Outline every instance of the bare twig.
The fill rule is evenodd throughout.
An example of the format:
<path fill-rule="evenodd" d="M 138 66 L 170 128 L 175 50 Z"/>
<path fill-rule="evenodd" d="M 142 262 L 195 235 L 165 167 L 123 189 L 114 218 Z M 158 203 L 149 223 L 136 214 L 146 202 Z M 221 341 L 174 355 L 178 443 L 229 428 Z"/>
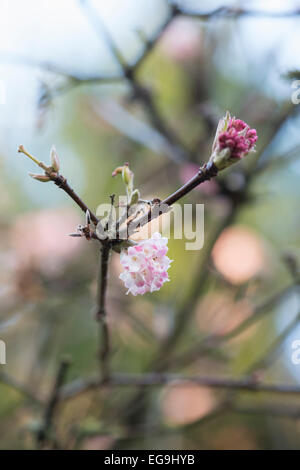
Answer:
<path fill-rule="evenodd" d="M 89 211 L 90 217 L 91 219 L 94 224 L 97 225 L 99 221 L 95 214 L 94 214 L 82 200 L 78 195 L 70 186 L 68 183 L 66 178 L 61 175 L 55 174 L 54 174 L 52 178 L 51 178 L 54 183 L 61 189 L 66 192 L 81 209 L 85 214 Z"/>
<path fill-rule="evenodd" d="M 96 317 L 100 325 L 100 343 L 99 358 L 100 362 L 101 376 L 103 381 L 107 381 L 109 377 L 109 366 L 110 344 L 110 339 L 108 326 L 107 322 L 106 307 L 105 308 L 106 300 L 108 270 L 110 250 L 110 245 L 106 245 L 102 247 L 101 252 L 99 272 L 98 295 L 98 304 L 97 308 Z"/>

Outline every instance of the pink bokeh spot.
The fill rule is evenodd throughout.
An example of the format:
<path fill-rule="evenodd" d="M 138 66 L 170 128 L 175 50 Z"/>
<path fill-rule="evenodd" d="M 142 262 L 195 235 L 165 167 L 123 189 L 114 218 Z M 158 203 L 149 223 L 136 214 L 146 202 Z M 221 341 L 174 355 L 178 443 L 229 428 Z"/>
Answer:
<path fill-rule="evenodd" d="M 12 229 L 11 237 L 18 260 L 20 265 L 24 267 L 34 267 L 47 275 L 56 274 L 62 271 L 67 263 L 72 261 L 75 255 L 81 250 L 83 245 L 80 240 L 76 238 L 71 239 L 69 235 L 78 224 L 78 216 L 72 210 L 64 209 L 59 211 L 50 209 L 31 212 L 29 212 L 18 217 Z"/>

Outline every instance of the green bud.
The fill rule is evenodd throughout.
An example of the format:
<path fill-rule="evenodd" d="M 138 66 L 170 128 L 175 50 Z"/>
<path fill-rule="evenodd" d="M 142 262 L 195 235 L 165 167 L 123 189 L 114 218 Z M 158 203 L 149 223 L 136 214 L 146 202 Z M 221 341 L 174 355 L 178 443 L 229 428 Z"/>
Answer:
<path fill-rule="evenodd" d="M 60 163 L 56 150 L 54 146 L 53 145 L 50 152 L 51 166 L 54 172 L 59 172 L 60 167 Z"/>
<path fill-rule="evenodd" d="M 140 198 L 140 194 L 138 189 L 136 189 L 132 192 L 129 204 L 131 206 L 137 204 Z"/>
<path fill-rule="evenodd" d="M 113 177 L 119 174 L 121 174 L 123 181 L 126 185 L 127 186 L 131 186 L 133 183 L 133 172 L 129 169 L 129 165 L 130 164 L 126 163 L 122 166 L 118 167 L 113 171 L 112 175 Z"/>
<path fill-rule="evenodd" d="M 212 156 L 210 160 L 217 168 L 220 171 L 225 169 L 240 160 L 236 159 L 230 157 L 231 152 L 230 149 L 226 148 L 227 149 L 224 149 L 220 152 L 215 152 Z"/>
<path fill-rule="evenodd" d="M 128 163 L 123 166 L 122 173 L 122 178 L 124 182 L 127 186 L 131 184 L 132 182 L 133 177 L 133 173 L 130 171 Z"/>
<path fill-rule="evenodd" d="M 51 178 L 49 176 L 45 175 L 35 174 L 29 173 L 30 176 L 34 179 L 41 182 L 47 182 L 51 181 Z"/>

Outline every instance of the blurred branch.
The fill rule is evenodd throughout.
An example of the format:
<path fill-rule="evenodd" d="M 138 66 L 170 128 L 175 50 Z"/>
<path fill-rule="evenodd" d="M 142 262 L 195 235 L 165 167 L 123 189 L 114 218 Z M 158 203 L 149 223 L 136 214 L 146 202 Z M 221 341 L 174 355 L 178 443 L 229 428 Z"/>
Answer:
<path fill-rule="evenodd" d="M 169 12 L 165 20 L 154 33 L 151 38 L 143 38 L 144 48 L 140 55 L 137 58 L 133 66 L 137 70 L 141 66 L 143 62 L 156 45 L 165 31 L 172 21 L 176 18 L 179 13 L 178 9 L 175 5 L 170 5 Z"/>
<path fill-rule="evenodd" d="M 246 415 L 260 417 L 293 419 L 298 420 L 300 416 L 299 406 L 282 406 L 282 404 L 277 404 L 272 406 L 266 405 L 258 407 L 248 406 L 247 407 L 234 403 L 231 398 L 227 398 L 220 403 L 210 412 L 194 422 L 179 427 L 180 431 L 187 430 L 195 430 L 206 423 L 230 413 L 242 414 Z"/>
<path fill-rule="evenodd" d="M 133 72 L 132 71 L 129 80 L 131 84 L 133 90 L 133 94 L 132 98 L 142 103 L 147 114 L 152 124 L 169 142 L 172 147 L 176 149 L 176 158 L 182 161 L 187 160 L 193 160 L 193 156 L 192 152 L 188 149 L 186 147 L 179 137 L 176 132 L 173 131 L 165 121 L 157 106 L 153 96 L 149 90 L 138 83 Z"/>
<path fill-rule="evenodd" d="M 260 173 L 262 173 L 266 171 L 276 169 L 274 170 L 279 169 L 282 167 L 286 167 L 286 166 L 300 158 L 300 145 L 297 145 L 292 149 L 286 152 L 279 156 L 270 157 L 267 161 L 265 161 L 259 165 L 258 166 L 256 171 Z"/>
<path fill-rule="evenodd" d="M 269 368 L 272 363 L 276 360 L 283 344 L 293 330 L 296 328 L 300 321 L 300 310 L 295 317 L 283 330 L 271 344 L 268 349 L 264 353 L 261 358 L 256 361 L 247 369 L 247 373 L 251 373 L 257 371 Z M 298 265 L 296 259 L 290 254 L 285 254 L 284 259 L 287 266 L 289 270 L 294 282 L 294 287 L 298 288 L 297 291 L 299 299 L 299 286 L 300 282 Z"/>
<path fill-rule="evenodd" d="M 257 408 L 251 407 L 245 407 L 238 405 L 234 405 L 230 408 L 233 412 L 241 414 L 261 417 L 266 416 L 272 418 L 285 418 L 299 420 L 300 418 L 300 411 L 299 406 L 282 406 L 282 404 L 278 404 L 275 406 L 266 406 Z"/>
<path fill-rule="evenodd" d="M 116 61 L 117 64 L 120 65 L 122 73 L 126 76 L 127 65 L 125 60 L 119 49 L 116 46 L 112 38 L 110 33 L 105 24 L 100 17 L 99 12 L 94 9 L 89 0 L 78 0 L 79 6 L 91 25 L 100 38 L 100 40 L 104 39 Z"/>
<path fill-rule="evenodd" d="M 248 16 L 249 17 L 254 17 L 285 18 L 295 17 L 300 15 L 300 8 L 283 11 L 262 10 L 256 9 L 250 9 L 238 7 L 222 6 L 215 9 L 209 12 L 201 12 L 197 10 L 185 9 L 184 7 L 176 6 L 176 3 L 174 1 L 173 5 L 177 10 L 178 14 L 186 16 L 203 20 L 208 20 L 215 19 L 220 17 L 225 18 L 235 18 Z"/>
<path fill-rule="evenodd" d="M 180 386 L 188 384 L 194 384 L 208 388 L 225 389 L 255 393 L 283 394 L 300 395 L 300 386 L 291 384 L 281 384 L 275 383 L 271 384 L 263 383 L 257 380 L 254 375 L 251 375 L 239 378 L 212 376 L 187 376 L 178 374 L 164 373 L 148 373 L 139 375 L 137 374 L 112 374 L 108 381 L 104 382 L 95 377 L 72 382 L 63 387 L 60 395 L 62 400 L 69 399 L 91 390 L 98 389 L 103 386 L 108 387 L 153 387 L 169 385 L 170 386 Z"/>
<path fill-rule="evenodd" d="M 102 102 L 96 102 L 93 100 L 92 106 L 96 113 L 103 119 L 128 138 L 144 146 L 159 155 L 165 154 L 172 160 L 177 163 L 182 162 L 182 158 L 181 153 L 178 153 L 176 147 L 170 144 L 169 140 L 162 134 L 158 130 L 153 128 L 147 123 L 142 121 L 129 112 L 115 101 L 109 100 Z"/>
<path fill-rule="evenodd" d="M 39 445 L 43 445 L 48 439 L 52 441 L 53 421 L 54 417 L 57 407 L 59 403 L 59 398 L 61 388 L 63 384 L 70 365 L 70 360 L 66 358 L 61 361 L 59 366 L 52 390 L 50 394 L 49 399 L 46 405 L 44 413 L 43 421 L 41 426 L 37 433 L 37 441 Z"/>
<path fill-rule="evenodd" d="M 249 369 L 249 373 L 252 372 L 261 370 L 269 368 L 272 363 L 277 359 L 279 351 L 280 351 L 283 344 L 290 334 L 297 326 L 300 322 L 300 311 L 294 319 L 278 336 L 271 344 L 269 347 L 264 353 L 261 358 L 254 362 Z"/>
<path fill-rule="evenodd" d="M 271 134 L 269 138 L 254 159 L 253 159 L 246 172 L 246 177 L 250 180 L 259 175 L 261 167 L 262 168 L 269 163 L 269 151 L 273 144 L 274 140 L 288 120 L 298 115 L 299 111 L 299 108 L 293 104 L 289 102 L 285 102 L 281 109 L 272 121 L 272 127 Z"/>
<path fill-rule="evenodd" d="M 0 55 L 0 62 L 12 63 L 14 65 L 26 67 L 42 69 L 43 71 L 48 72 L 52 74 L 61 76 L 70 81 L 73 86 L 84 84 L 90 84 L 94 83 L 101 84 L 107 84 L 122 80 L 122 76 L 114 75 L 79 75 L 66 70 L 58 65 L 51 62 L 36 60 L 29 57 L 25 57 L 19 55 L 15 57 L 10 56 L 6 56 Z"/>
<path fill-rule="evenodd" d="M 289 293 L 294 289 L 294 284 L 288 286 L 277 292 L 269 298 L 260 304 L 256 306 L 252 315 L 247 318 L 233 329 L 226 334 L 221 336 L 219 335 L 211 335 L 206 337 L 192 348 L 190 350 L 183 353 L 180 356 L 169 359 L 172 365 L 183 366 L 190 363 L 202 355 L 207 354 L 238 336 L 259 321 L 269 312 L 271 308 L 279 302 Z"/>

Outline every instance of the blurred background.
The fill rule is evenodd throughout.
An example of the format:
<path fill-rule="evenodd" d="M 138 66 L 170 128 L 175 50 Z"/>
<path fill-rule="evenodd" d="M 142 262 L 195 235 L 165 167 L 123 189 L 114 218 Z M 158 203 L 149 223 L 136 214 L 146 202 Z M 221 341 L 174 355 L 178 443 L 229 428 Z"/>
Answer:
<path fill-rule="evenodd" d="M 61 172 L 91 209 L 108 202 L 111 193 L 123 194 L 122 181 L 110 178 L 114 168 L 128 161 L 143 198 L 165 197 L 195 174 L 199 166 L 208 160 L 217 122 L 227 110 L 258 130 L 257 153 L 189 194 L 181 203 L 205 203 L 205 242 L 202 251 L 185 251 L 185 240 L 169 239 L 169 255 L 174 261 L 170 270 L 170 282 L 156 293 L 138 297 L 128 296 L 118 277 L 120 273 L 119 255 L 112 255 L 108 291 L 108 314 L 112 343 L 111 370 L 125 374 L 155 371 L 219 377 L 253 376 L 264 383 L 299 384 L 300 366 L 291 362 L 293 340 L 300 339 L 299 269 L 300 241 L 299 195 L 300 157 L 299 108 L 291 102 L 293 80 L 299 78 L 299 3 L 293 0 L 246 2 L 181 0 L 175 9 L 167 0 L 131 0 L 91 1 L 0 0 L 0 233 L 0 339 L 6 342 L 7 365 L 0 365 L 0 449 L 30 449 L 38 447 L 37 433 L 43 423 L 44 403 L 51 392 L 61 358 L 67 354 L 72 360 L 66 382 L 98 374 L 98 334 L 93 313 L 97 282 L 99 244 L 67 236 L 84 222 L 84 216 L 63 191 L 51 184 L 41 184 L 27 176 L 35 169 L 32 162 L 16 152 L 20 144 L 41 160 L 48 162 L 51 144 L 55 144 L 61 161 Z M 299 448 L 299 396 L 224 390 L 187 384 L 138 389 L 127 387 L 86 391 L 60 401 L 53 417 L 52 430 L 44 445 L 69 449 L 254 449 Z"/>

